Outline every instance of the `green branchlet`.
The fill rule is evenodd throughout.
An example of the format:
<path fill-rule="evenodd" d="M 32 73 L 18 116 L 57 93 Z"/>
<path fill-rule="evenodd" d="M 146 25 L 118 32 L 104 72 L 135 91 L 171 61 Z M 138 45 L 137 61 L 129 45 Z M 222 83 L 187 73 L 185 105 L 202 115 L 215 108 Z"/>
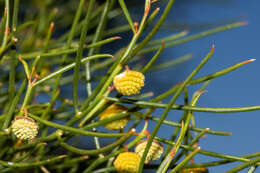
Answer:
<path fill-rule="evenodd" d="M 143 1 L 143 14 L 139 19 L 134 19 L 126 0 L 118 0 L 118 7 L 115 0 L 108 0 L 103 4 L 94 0 L 86 1 L 85 0 L 65 2 L 59 6 L 53 2 L 37 1 L 34 5 L 38 13 L 32 14 L 18 10 L 21 5 L 26 6 L 31 2 L 21 4 L 20 0 L 14 0 L 14 4 L 5 0 L 5 10 L 0 26 L 0 64 L 4 75 L 1 75 L 0 92 L 1 97 L 0 102 L 1 111 L 0 120 L 1 127 L 0 136 L 0 172 L 26 171 L 33 172 L 72 172 L 97 173 L 115 171 L 113 161 L 117 155 L 136 146 L 139 141 L 146 137 L 148 141 L 138 166 L 139 173 L 146 169 L 153 169 L 158 172 L 177 172 L 184 168 L 206 167 L 238 162 L 243 162 L 227 172 L 237 172 L 248 167 L 250 172 L 255 172 L 260 162 L 259 152 L 244 156 L 237 156 L 200 149 L 197 145 L 205 134 L 229 136 L 230 132 L 197 127 L 193 114 L 201 112 L 224 113 L 242 112 L 260 110 L 260 105 L 230 108 L 199 107 L 195 105 L 209 81 L 227 74 L 255 60 L 250 59 L 202 77 L 194 77 L 213 55 L 214 46 L 201 62 L 186 79 L 158 95 L 154 96 L 153 91 L 143 92 L 136 96 L 126 98 L 121 94 L 113 95 L 113 79 L 125 68 L 129 70 L 127 64 L 131 64 L 130 70 L 136 69 L 144 74 L 158 70 L 172 67 L 189 60 L 193 55 L 188 54 L 160 64 L 155 63 L 165 48 L 178 45 L 213 34 L 246 25 L 246 22 L 237 22 L 203 31 L 194 35 L 189 35 L 187 30 L 179 32 L 157 40 L 152 40 L 154 36 L 162 25 L 174 4 L 174 0 L 169 0 L 160 17 L 159 15 L 160 4 L 150 0 Z M 37 138 L 27 141 L 19 140 L 13 133 L 12 124 L 17 116 L 22 116 L 29 122 L 38 123 L 40 134 Z M 144 166 L 145 159 L 154 139 L 168 145 L 160 164 L 149 164 Z M 123 111 L 118 112 L 107 118 L 100 120 L 99 116 L 113 104 L 123 104 L 128 107 Z M 114 132 L 104 129 L 109 124 L 124 119 L 129 120 L 127 128 L 123 127 Z M 171 140 L 162 138 L 158 132 L 163 124 L 173 129 Z M 180 110 L 184 112 L 180 122 L 171 121 L 167 119 L 170 110 Z M 193 163 L 193 156 L 201 154 L 216 158 L 216 161 L 199 163 Z M 189 100 L 189 88 L 195 84 L 202 84 L 201 89 L 194 93 L 193 99 Z M 146 64 L 138 64 L 139 60 L 147 53 L 155 52 Z M 128 45 L 123 43 L 118 35 L 123 32 L 127 33 L 130 37 Z M 115 51 L 102 48 L 114 43 L 123 45 Z M 157 122 L 151 134 L 147 131 L 148 121 Z M 124 23 L 118 26 L 110 25 L 119 17 L 125 18 Z M 174 104 L 184 90 L 184 105 Z M 156 109 L 165 109 L 161 116 L 155 113 Z M 138 132 L 133 128 L 143 125 L 142 131 Z M 163 100 L 171 95 L 172 99 L 168 103 Z M 146 36 L 144 31 L 148 28 L 152 28 Z M 79 88 L 84 88 L 85 95 L 80 93 Z M 78 144 L 83 140 L 85 144 L 84 148 Z M 48 97 L 47 101 L 41 100 L 44 96 Z M 66 91 L 68 85 L 73 89 Z M 95 149 L 89 147 L 93 142 Z M 103 141 L 109 137 L 109 143 Z M 88 136 L 87 143 L 84 136 Z M 55 131 L 49 133 L 54 127 Z M 76 9 L 70 8 L 77 5 Z"/>

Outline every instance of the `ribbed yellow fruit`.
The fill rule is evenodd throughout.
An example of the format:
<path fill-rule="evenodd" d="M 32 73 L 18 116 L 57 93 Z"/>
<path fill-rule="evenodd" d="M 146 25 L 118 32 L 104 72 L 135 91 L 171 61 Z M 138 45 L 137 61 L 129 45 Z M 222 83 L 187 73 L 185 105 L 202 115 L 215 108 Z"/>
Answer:
<path fill-rule="evenodd" d="M 17 116 L 13 122 L 12 123 L 12 127 L 11 125 L 12 130 L 16 137 L 22 140 L 31 140 L 37 136 L 38 132 L 38 126 L 36 122 L 32 119 L 28 117 L 22 116 Z"/>
<path fill-rule="evenodd" d="M 118 92 L 124 95 L 128 95 L 126 96 L 138 94 L 143 86 L 144 86 L 144 82 L 145 78 L 143 74 L 140 72 L 135 71 L 131 70 L 125 70 L 125 71 L 121 73 L 114 77 L 114 78 L 113 82 L 115 87 Z"/>
<path fill-rule="evenodd" d="M 145 164 L 147 164 L 152 160 L 156 160 L 160 158 L 164 150 L 163 146 L 162 145 L 159 141 L 155 140 L 154 139 L 147 155 L 145 160 Z M 137 144 L 135 149 L 135 153 L 137 153 L 141 158 L 146 147 L 147 143 L 148 140 L 143 140 L 138 143 Z"/>
<path fill-rule="evenodd" d="M 118 104 L 114 104 L 110 106 L 106 109 L 99 115 L 99 119 L 101 120 L 115 116 L 117 114 L 127 111 L 127 107 L 126 107 Z M 116 120 L 104 125 L 105 128 L 112 130 L 117 130 L 123 128 L 127 125 L 128 121 L 128 117 L 124 118 L 122 118 L 118 120 Z"/>
<path fill-rule="evenodd" d="M 141 159 L 139 155 L 135 153 L 131 152 L 123 152 L 118 155 L 114 162 L 114 166 L 116 169 L 118 173 L 137 173 L 139 168 L 140 161 Z"/>

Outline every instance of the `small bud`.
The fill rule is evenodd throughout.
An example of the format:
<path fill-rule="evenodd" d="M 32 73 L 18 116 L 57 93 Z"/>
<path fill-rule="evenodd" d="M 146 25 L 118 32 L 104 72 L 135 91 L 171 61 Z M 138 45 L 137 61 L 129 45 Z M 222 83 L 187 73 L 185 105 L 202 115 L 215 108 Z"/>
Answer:
<path fill-rule="evenodd" d="M 51 70 L 51 66 L 49 64 L 45 63 L 44 63 L 40 73 L 40 77 L 42 78 L 50 74 Z"/>
<path fill-rule="evenodd" d="M 141 89 L 144 85 L 144 81 L 145 79 L 144 75 L 140 72 L 135 71 L 131 70 L 125 70 L 125 71 L 121 73 L 114 77 L 114 78 L 113 82 L 115 87 L 118 92 L 124 95 L 134 95 L 139 93 Z"/>
<path fill-rule="evenodd" d="M 148 164 L 151 160 L 155 160 L 159 159 L 162 154 L 164 150 L 163 146 L 162 145 L 159 141 L 155 140 L 154 139 L 147 155 L 145 160 L 145 164 Z M 148 140 L 143 140 L 138 143 L 137 144 L 135 149 L 135 153 L 137 153 L 141 158 L 146 147 Z"/>
<path fill-rule="evenodd" d="M 203 167 L 199 167 L 195 168 L 185 168 L 180 170 L 179 173 L 208 173 L 209 172 L 207 168 Z"/>
<path fill-rule="evenodd" d="M 137 173 L 139 168 L 140 161 L 141 159 L 139 155 L 135 153 L 131 152 L 123 152 L 118 155 L 114 162 L 114 166 L 116 169 L 118 173 Z"/>
<path fill-rule="evenodd" d="M 59 130 L 56 131 L 56 135 L 60 137 L 63 135 L 63 131 L 59 129 Z"/>
<path fill-rule="evenodd" d="M 31 140 L 35 138 L 37 136 L 38 132 L 38 126 L 36 122 L 32 119 L 28 117 L 22 116 L 17 116 L 13 122 L 12 123 L 12 127 L 11 125 L 12 130 L 17 138 L 21 139 L 22 140 Z"/>
<path fill-rule="evenodd" d="M 120 113 L 127 111 L 127 107 L 126 107 L 118 104 L 114 104 L 110 106 L 106 109 L 99 115 L 99 119 L 101 120 L 112 117 L 113 116 Z M 122 118 L 118 120 L 116 120 L 104 125 L 105 128 L 112 130 L 117 130 L 122 128 L 126 126 L 128 122 L 128 118 L 126 117 L 127 118 Z"/>

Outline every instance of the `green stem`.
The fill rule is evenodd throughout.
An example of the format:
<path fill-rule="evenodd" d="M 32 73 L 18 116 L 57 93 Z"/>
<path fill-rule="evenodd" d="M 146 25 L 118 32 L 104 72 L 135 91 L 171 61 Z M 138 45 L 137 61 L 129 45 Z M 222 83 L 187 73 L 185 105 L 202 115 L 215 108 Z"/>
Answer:
<path fill-rule="evenodd" d="M 234 162 L 237 160 L 233 160 L 225 159 L 227 160 L 222 160 L 209 162 L 203 163 L 197 163 L 191 164 L 184 166 L 187 168 L 205 167 L 216 166 L 230 163 Z M 242 158 L 246 158 L 248 159 L 254 157 L 260 156 L 260 155 L 259 151 L 258 153 L 248 154 L 250 155 L 241 156 Z"/>
<path fill-rule="evenodd" d="M 146 25 L 145 23 L 145 27 L 146 29 L 147 25 L 149 25 L 154 19 L 157 15 L 160 10 L 160 8 L 157 8 L 152 12 L 147 20 Z"/>
<path fill-rule="evenodd" d="M 5 54 L 5 53 L 11 49 L 12 49 L 12 47 L 16 44 L 18 40 L 16 38 L 12 38 L 12 39 L 4 48 L 0 50 L 0 61 L 1 61 Z M 12 56 L 11 58 L 13 58 Z"/>
<path fill-rule="evenodd" d="M 19 101 L 21 95 L 26 86 L 26 80 L 24 80 L 19 89 L 16 96 L 14 98 L 12 102 L 10 107 L 9 108 L 7 115 L 4 122 L 2 126 L 2 130 L 6 130 L 10 125 L 11 120 L 12 120 L 14 112 L 15 112 L 15 109 Z M 0 146 L 1 148 L 4 144 L 7 138 L 5 136 L 0 138 Z"/>
<path fill-rule="evenodd" d="M 25 153 L 19 157 L 14 160 L 14 162 L 18 163 L 21 162 L 30 156 L 36 151 L 39 150 L 37 149 L 43 145 L 45 144 L 43 143 L 39 143 L 39 144 L 35 146 L 32 150 L 30 150 L 26 153 Z"/>
<path fill-rule="evenodd" d="M 4 34 L 4 38 L 2 44 L 0 53 L 1 51 L 2 53 L 2 51 L 5 47 L 7 43 L 8 39 L 9 31 L 10 33 L 9 28 L 10 30 L 9 26 L 10 14 L 9 4 L 9 0 L 5 0 L 6 19 L 5 28 Z"/>
<path fill-rule="evenodd" d="M 204 129 L 203 131 L 200 131 L 202 132 L 197 135 L 196 136 L 190 143 L 189 145 L 192 146 L 199 141 L 200 138 L 203 137 L 203 136 L 206 132 L 207 134 L 210 129 L 208 128 Z"/>
<path fill-rule="evenodd" d="M 121 7 L 125 16 L 132 31 L 134 34 L 136 32 L 133 22 L 127 8 L 125 3 L 124 0 L 118 0 Z"/>
<path fill-rule="evenodd" d="M 60 93 L 60 90 L 58 90 L 55 95 L 52 95 L 51 98 L 50 103 L 49 101 L 48 105 L 41 115 L 40 117 L 43 119 L 50 119 L 50 115 L 49 117 L 48 115 L 50 112 L 52 108 L 55 103 L 55 102 L 58 97 Z M 43 129 L 41 125 L 40 127 L 42 129 L 41 136 L 42 137 L 46 137 L 48 133 L 48 129 L 49 131 L 48 127 L 45 126 Z M 37 154 L 40 159 L 43 155 L 45 151 L 44 148 L 44 146 L 41 146 L 38 151 Z"/>
<path fill-rule="evenodd" d="M 78 49 L 78 47 L 74 47 L 69 49 L 69 48 L 64 50 L 60 48 L 51 49 L 48 53 L 36 52 L 25 54 L 21 54 L 21 57 L 24 59 L 33 59 L 37 57 L 46 58 L 48 58 L 56 56 L 64 55 L 69 54 L 76 53 Z M 114 37 L 110 38 L 97 42 L 96 43 L 85 46 L 82 48 L 87 49 L 97 47 L 111 42 L 115 40 L 120 39 L 120 37 Z"/>
<path fill-rule="evenodd" d="M 229 132 L 225 132 L 212 130 L 208 130 L 201 128 L 195 127 L 191 127 L 188 129 L 199 132 L 205 131 L 208 134 L 218 135 L 229 136 L 233 133 Z M 165 120 L 162 122 L 167 125 L 174 126 L 180 128 L 181 126 L 181 124 L 176 122 Z M 159 118 L 152 116 L 148 116 L 150 115 L 146 116 L 146 118 L 147 118 L 154 121 L 158 122 L 159 120 Z M 124 116 L 120 116 L 121 118 Z M 118 118 L 119 120 L 119 115 Z M 115 116 L 117 116 L 116 114 Z M 114 119 L 114 116 L 113 117 Z"/>
<path fill-rule="evenodd" d="M 12 23 L 12 31 L 15 33 L 17 30 L 18 17 L 19 5 L 19 1 L 21 0 L 14 0 L 13 14 Z"/>
<path fill-rule="evenodd" d="M 243 107 L 216 108 L 214 107 L 203 107 L 193 106 L 179 105 L 176 104 L 172 105 L 171 109 L 176 110 L 187 110 L 197 112 L 203 112 L 222 113 L 229 113 L 244 112 L 251 111 L 260 110 L 260 105 L 251 106 Z M 145 101 L 139 101 L 127 99 L 121 99 L 110 97 L 104 97 L 108 100 L 121 103 L 132 104 L 139 106 L 142 108 L 166 108 L 168 104 L 151 102 Z"/>
<path fill-rule="evenodd" d="M 171 67 L 179 65 L 181 63 L 183 63 L 191 59 L 192 58 L 192 54 L 187 54 L 182 56 L 181 56 L 177 58 L 175 58 L 166 62 L 161 63 L 156 65 L 152 67 L 151 68 L 150 70 L 152 71 L 165 69 Z"/>
<path fill-rule="evenodd" d="M 37 116 L 33 115 L 29 113 L 29 116 L 43 124 L 66 131 L 70 132 L 74 134 L 78 134 L 90 136 L 94 136 L 108 138 L 119 137 L 125 135 L 125 133 L 107 133 L 91 132 L 80 129 L 67 126 L 62 125 L 45 120 Z"/>
<path fill-rule="evenodd" d="M 188 33 L 188 31 L 186 30 L 181 32 L 180 32 L 176 34 L 171 35 L 157 40 L 153 40 L 148 43 L 149 46 L 157 45 L 161 43 L 162 41 L 166 42 L 176 40 L 187 35 Z"/>
<path fill-rule="evenodd" d="M 114 172 L 116 171 L 115 167 L 108 167 L 106 168 L 98 169 L 98 170 L 91 172 L 94 173 L 101 173 Z"/>
<path fill-rule="evenodd" d="M 54 72 L 40 80 L 34 83 L 34 86 L 36 86 L 48 80 L 65 72 L 73 68 L 74 66 L 75 68 L 75 63 L 71 63 L 73 64 L 70 64 L 62 68 L 55 72 Z M 85 63 L 84 62 L 100 58 L 109 57 L 111 57 L 112 59 L 113 56 L 109 54 L 98 54 L 96 55 L 84 58 L 81 59 L 81 63 Z"/>
<path fill-rule="evenodd" d="M 169 1 L 165 9 L 164 10 L 162 15 L 159 20 L 153 28 L 152 30 L 140 44 L 135 48 L 131 54 L 133 56 L 135 55 L 149 42 L 159 29 L 165 20 L 173 5 L 175 0 L 169 0 Z"/>
<path fill-rule="evenodd" d="M 59 161 L 66 157 L 66 155 L 62 155 L 60 156 L 55 157 L 42 161 L 37 161 L 26 163 L 17 163 L 11 162 L 0 160 L 0 165 L 1 165 L 12 168 L 29 168 L 36 167 L 49 164 L 52 163 L 58 162 Z"/>
<path fill-rule="evenodd" d="M 92 118 L 98 110 L 100 110 L 107 102 L 107 100 L 105 99 L 103 99 L 92 109 L 91 110 L 84 119 L 80 122 L 79 127 L 83 127 L 83 126 L 86 122 L 88 120 Z M 110 92 L 109 88 L 105 94 L 104 92 L 104 96 L 107 96 Z"/>
<path fill-rule="evenodd" d="M 182 91 L 185 87 L 190 81 L 198 72 L 206 63 L 210 58 L 212 55 L 214 50 L 214 46 L 213 45 L 209 53 L 208 54 L 194 70 L 186 79 L 180 86 L 171 100 L 165 109 L 154 129 L 149 139 L 148 140 L 147 144 L 142 157 L 140 164 L 139 171 L 137 172 L 142 173 L 142 171 L 145 159 L 151 146 L 153 138 L 154 138 L 163 122 L 168 114 L 168 113 L 175 102 L 181 93 Z"/>
<path fill-rule="evenodd" d="M 71 167 L 73 165 L 79 162 L 82 162 L 89 158 L 88 156 L 79 156 L 81 157 L 71 158 L 65 159 L 64 162 L 57 165 L 51 165 L 50 167 L 54 169 L 65 168 Z"/>
<path fill-rule="evenodd" d="M 15 147 L 13 151 L 11 153 L 17 152 L 19 151 L 26 150 L 32 148 L 33 148 L 38 144 L 41 142 L 49 142 L 57 139 L 58 137 L 58 136 L 55 132 L 45 137 L 38 138 L 36 141 L 31 142 L 27 144 L 25 144 L 19 147 Z"/>
<path fill-rule="evenodd" d="M 14 97 L 15 93 L 15 76 L 16 60 L 16 55 L 15 51 L 12 51 L 11 55 L 10 64 L 9 78 L 8 85 L 8 99 L 9 103 L 11 103 Z"/>
<path fill-rule="evenodd" d="M 187 116 L 185 113 L 183 119 L 185 119 L 185 123 L 184 124 L 182 120 L 182 126 L 180 134 L 178 139 L 176 143 L 170 151 L 168 150 L 167 156 L 165 160 L 162 162 L 166 162 L 166 164 L 161 164 L 158 170 L 159 170 L 163 169 L 165 173 L 170 165 L 171 161 L 175 156 L 175 161 L 178 156 L 176 156 L 176 152 L 177 153 L 184 138 L 188 131 L 187 132 L 190 123 L 191 115 L 192 117 L 192 112 L 187 112 Z M 203 92 L 197 91 L 194 95 L 191 101 L 190 105 L 192 106 L 196 105 L 197 102 L 202 93 Z M 186 92 L 185 92 L 187 95 L 187 90 L 185 89 Z"/>
<path fill-rule="evenodd" d="M 146 73 L 152 66 L 152 65 L 157 59 L 162 52 L 164 48 L 164 44 L 165 45 L 163 41 L 162 40 L 161 46 L 157 52 L 156 53 L 146 65 L 141 71 L 142 73 Z"/>
<path fill-rule="evenodd" d="M 15 109 L 23 92 L 24 88 L 25 90 L 26 84 L 26 80 L 24 80 L 19 89 L 16 95 L 12 101 L 11 105 L 8 111 L 8 113 L 5 119 L 4 123 L 2 127 L 2 130 L 4 130 L 9 127 L 10 123 L 12 119 L 13 114 L 15 111 Z"/>
<path fill-rule="evenodd" d="M 205 129 L 198 135 L 193 139 L 192 140 L 192 141 L 187 145 L 191 147 L 197 142 L 198 142 L 199 139 L 206 133 L 207 133 L 208 130 L 209 132 L 209 128 Z M 184 150 L 183 150 L 179 153 L 178 154 L 172 162 L 171 164 L 173 165 L 178 162 L 179 159 L 183 156 L 187 154 L 188 153 Z"/>
<path fill-rule="evenodd" d="M 6 10 L 4 10 L 3 19 L 2 17 L 1 21 L 0 32 L 1 30 L 0 35 L 0 40 L 3 41 L 3 39 L 5 32 L 5 28 L 7 15 Z"/>
<path fill-rule="evenodd" d="M 129 112 L 122 112 L 124 113 L 120 113 L 111 117 L 103 119 L 104 120 L 100 120 L 96 122 L 93 122 L 83 127 L 85 128 L 82 129 L 86 130 L 100 126 L 107 124 L 116 120 L 118 120 L 125 117 L 129 116 L 131 113 Z"/>
<path fill-rule="evenodd" d="M 226 171 L 226 173 L 235 173 L 244 169 L 250 166 L 254 166 L 256 163 L 260 161 L 260 157 L 256 157 L 258 158 L 253 159 L 238 166 L 234 168 L 229 170 L 230 171 Z"/>
<path fill-rule="evenodd" d="M 192 80 L 191 81 L 189 84 L 197 84 L 205 81 L 210 80 L 214 78 L 219 77 L 228 73 L 235 70 L 236 69 L 243 66 L 244 65 L 248 63 L 253 62 L 256 60 L 254 59 L 250 59 L 239 63 L 227 68 L 217 72 L 207 75 L 203 77 L 202 77 Z"/>
<path fill-rule="evenodd" d="M 92 41 L 92 44 L 94 44 L 99 41 L 102 37 L 103 35 L 104 29 L 106 25 L 107 20 L 109 11 L 110 11 L 113 6 L 115 2 L 115 0 L 109 0 L 107 1 L 106 1 L 101 17 Z M 86 75 L 86 88 L 88 96 L 92 95 L 92 91 L 91 80 L 90 63 L 91 62 L 87 62 L 85 63 Z M 94 54 L 94 53 L 98 51 L 96 50 L 100 47 L 94 47 L 96 48 L 91 48 L 88 53 L 88 56 L 90 56 Z M 100 143 L 98 138 L 96 137 L 94 137 L 95 144 L 97 149 L 101 148 L 100 147 Z M 96 131 L 96 129 L 94 128 L 91 130 Z"/>
<path fill-rule="evenodd" d="M 236 22 L 238 23 L 234 23 L 222 26 L 206 31 L 187 37 L 186 38 L 174 41 L 165 44 L 165 48 L 174 46 L 182 44 L 193 40 L 208 36 L 208 35 L 215 34 L 215 33 L 220 32 L 231 29 L 246 25 L 245 24 L 245 22 Z M 155 51 L 160 47 L 160 45 L 156 45 L 156 46 L 149 47 L 141 50 L 138 52 L 139 55 Z M 144 46 L 140 44 L 140 48 L 142 46 Z M 139 45 L 138 46 L 139 48 Z"/>
<path fill-rule="evenodd" d="M 163 173 L 167 172 L 167 168 L 168 169 L 173 158 L 177 152 L 180 146 L 185 134 L 184 128 L 184 124 L 182 120 L 182 127 L 180 132 L 179 137 L 177 140 L 177 141 L 170 151 L 169 153 L 166 153 L 167 155 L 164 160 L 163 160 L 159 166 L 159 167 L 156 172 L 157 173 Z"/>
<path fill-rule="evenodd" d="M 96 43 L 102 38 L 105 26 L 106 26 L 107 18 L 108 18 L 108 14 L 110 10 L 113 6 L 115 2 L 115 0 L 107 0 L 103 9 L 103 11 L 100 18 L 99 23 L 96 29 L 96 31 L 92 40 L 92 44 L 94 44 Z M 90 66 L 90 62 L 86 62 L 85 64 L 86 78 L 86 88 L 88 96 L 90 96 L 92 93 L 91 85 L 90 81 L 91 79 Z M 90 49 L 88 53 L 88 56 L 92 56 L 97 50 L 100 47 L 94 47 Z"/>
<path fill-rule="evenodd" d="M 256 170 L 258 166 L 251 166 L 248 171 L 247 173 L 254 173 Z"/>
<path fill-rule="evenodd" d="M 109 151 L 125 142 L 132 134 L 132 132 L 127 133 L 125 136 L 123 136 L 118 140 L 117 141 L 102 148 L 93 150 L 87 150 L 79 149 L 75 147 L 69 145 L 63 142 L 60 143 L 61 146 L 70 151 L 74 153 L 76 153 L 82 155 L 97 155 L 101 153 L 103 153 L 107 151 Z"/>
<path fill-rule="evenodd" d="M 170 171 L 170 173 L 176 173 L 177 172 L 187 164 L 189 160 L 191 160 L 195 155 L 196 154 L 200 151 L 200 147 L 199 147 L 196 149 L 186 157 L 185 158 L 185 159 L 178 164 L 175 168 Z"/>
<path fill-rule="evenodd" d="M 76 27 L 77 29 L 78 22 L 80 18 L 82 11 L 84 7 L 84 4 L 85 0 L 80 0 L 79 5 L 77 9 L 77 11 L 73 21 L 72 26 L 70 30 L 66 45 L 66 49 L 67 49 L 71 47 L 71 43 L 75 33 Z M 66 56 L 65 57 L 64 55 L 63 60 L 65 63 Z"/>
<path fill-rule="evenodd" d="M 27 87 L 26 93 L 24 98 L 23 103 L 20 110 L 18 115 L 21 116 L 24 114 L 24 110 L 22 109 L 26 108 L 27 104 L 29 103 L 31 98 L 31 94 L 33 90 L 33 86 L 29 83 L 28 82 Z"/>
<path fill-rule="evenodd" d="M 208 151 L 206 150 L 200 150 L 198 153 L 209 156 L 214 157 L 227 159 L 233 161 L 247 162 L 251 160 L 246 158 L 230 155 L 224 154 Z M 175 144 L 174 142 L 164 139 L 157 137 L 156 138 L 157 140 L 163 143 L 164 143 L 174 146 Z M 181 145 L 180 147 L 186 150 L 193 151 L 195 150 L 195 148 L 185 145 Z"/>
<path fill-rule="evenodd" d="M 83 53 L 83 48 L 86 37 L 88 26 L 89 21 L 90 13 L 91 12 L 94 5 L 95 0 L 91 0 L 89 3 L 89 6 L 83 23 L 83 27 L 81 31 L 79 46 L 76 57 L 75 62 L 74 74 L 73 79 L 73 103 L 76 114 L 77 114 L 78 110 L 78 88 L 79 74 L 81 61 L 81 57 Z"/>

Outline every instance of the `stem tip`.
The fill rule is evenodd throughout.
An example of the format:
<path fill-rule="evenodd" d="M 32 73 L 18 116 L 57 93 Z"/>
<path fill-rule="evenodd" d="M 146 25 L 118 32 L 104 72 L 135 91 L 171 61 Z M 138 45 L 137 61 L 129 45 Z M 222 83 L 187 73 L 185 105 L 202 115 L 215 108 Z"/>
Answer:
<path fill-rule="evenodd" d="M 241 22 L 243 26 L 248 25 L 248 21 L 244 21 L 242 22 Z"/>
<path fill-rule="evenodd" d="M 215 44 L 212 44 L 211 49 L 211 51 L 214 51 L 215 49 Z"/>
<path fill-rule="evenodd" d="M 257 59 L 250 59 L 242 62 L 244 63 L 244 64 L 252 62 L 256 60 Z"/>

